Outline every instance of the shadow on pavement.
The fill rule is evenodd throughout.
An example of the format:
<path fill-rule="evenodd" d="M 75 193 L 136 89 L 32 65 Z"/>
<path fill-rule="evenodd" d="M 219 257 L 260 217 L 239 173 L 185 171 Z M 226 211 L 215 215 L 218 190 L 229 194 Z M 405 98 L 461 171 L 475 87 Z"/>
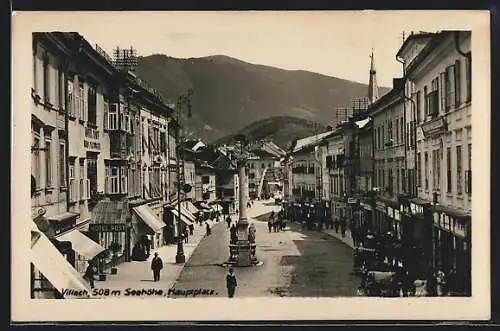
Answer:
<path fill-rule="evenodd" d="M 283 256 L 279 265 L 291 267 L 293 271 L 292 272 L 291 282 L 287 291 L 287 296 L 316 297 L 338 297 L 340 296 L 351 297 L 356 295 L 356 290 L 361 280 L 352 273 L 353 262 L 352 257 L 352 250 L 341 242 L 332 237 L 325 240 L 324 234 L 316 231 L 310 231 L 302 230 L 298 224 L 289 224 L 292 230 L 305 235 L 304 240 L 295 240 L 293 241 L 300 253 L 300 256 Z"/>

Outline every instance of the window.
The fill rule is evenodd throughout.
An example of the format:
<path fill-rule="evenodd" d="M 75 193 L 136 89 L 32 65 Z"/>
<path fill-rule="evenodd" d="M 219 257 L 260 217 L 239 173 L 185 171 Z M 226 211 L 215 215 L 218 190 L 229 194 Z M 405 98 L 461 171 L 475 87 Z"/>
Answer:
<path fill-rule="evenodd" d="M 380 149 L 381 143 L 381 138 L 380 127 L 378 127 L 377 130 L 377 149 L 380 150 L 381 148 Z"/>
<path fill-rule="evenodd" d="M 75 203 L 78 199 L 78 184 L 75 178 L 75 169 L 74 160 L 70 161 L 69 168 L 69 172 L 70 192 L 70 201 Z"/>
<path fill-rule="evenodd" d="M 439 114 L 439 101 L 438 97 L 439 81 L 439 77 L 437 77 L 431 81 L 431 91 L 427 94 L 426 95 L 426 106 L 427 110 L 426 112 L 426 116 L 430 116 L 433 117 Z"/>
<path fill-rule="evenodd" d="M 71 78 L 67 80 L 67 104 L 66 106 L 68 115 L 72 117 L 75 117 L 76 113 L 75 104 L 75 98 L 73 88 L 74 87 L 72 78 Z"/>
<path fill-rule="evenodd" d="M 424 114 L 423 118 L 425 119 L 425 118 L 428 114 L 429 110 L 428 103 L 428 90 L 427 86 L 424 86 Z"/>
<path fill-rule="evenodd" d="M 38 73 L 37 66 L 37 46 L 35 43 L 33 46 L 34 50 L 33 48 L 33 88 L 37 93 L 38 86 L 38 82 L 37 71 Z"/>
<path fill-rule="evenodd" d="M 79 168 L 79 194 L 80 200 L 83 200 L 87 198 L 86 193 L 86 184 L 85 169 L 84 165 L 85 163 L 85 159 L 80 159 Z"/>
<path fill-rule="evenodd" d="M 472 144 L 468 144 L 468 169 L 466 173 L 466 192 L 470 195 L 471 195 L 472 189 L 472 153 L 471 155 Z"/>
<path fill-rule="evenodd" d="M 400 139 L 401 139 L 400 143 L 403 144 L 405 143 L 404 138 L 404 119 L 402 116 L 400 119 Z"/>
<path fill-rule="evenodd" d="M 468 51 L 465 65 L 466 79 L 466 101 L 471 101 L 471 78 L 472 80 L 471 72 L 472 60 L 471 56 L 471 52 L 469 52 Z"/>
<path fill-rule="evenodd" d="M 416 95 L 416 117 L 417 123 L 420 123 L 421 121 L 421 91 L 418 91 Z"/>
<path fill-rule="evenodd" d="M 39 150 L 40 146 L 40 140 L 38 136 L 34 136 L 33 139 L 32 155 L 31 160 L 31 164 L 32 174 L 36 181 L 36 188 L 39 189 L 40 187 L 40 154 Z"/>
<path fill-rule="evenodd" d="M 433 170 L 435 173 L 436 183 L 435 181 L 434 190 L 440 191 L 440 174 L 441 170 L 440 167 L 441 163 L 440 156 L 440 150 L 434 150 L 433 153 L 434 151 L 435 166 Z"/>
<path fill-rule="evenodd" d="M 460 60 L 457 59 L 455 62 L 455 67 L 454 71 L 455 75 L 454 79 L 455 83 L 455 105 L 456 107 L 460 105 L 461 101 L 461 64 Z"/>
<path fill-rule="evenodd" d="M 106 181 L 107 193 L 110 194 L 115 194 L 119 193 L 119 174 L 118 176 L 119 171 L 118 167 L 106 167 Z"/>
<path fill-rule="evenodd" d="M 65 109 L 64 87 L 65 82 L 64 73 L 62 65 L 59 67 L 58 74 L 58 89 L 57 87 L 58 95 L 58 101 L 59 109 Z"/>
<path fill-rule="evenodd" d="M 396 173 L 395 192 L 400 192 L 400 174 L 399 169 L 396 169 Z"/>
<path fill-rule="evenodd" d="M 425 188 L 427 191 L 429 187 L 428 176 L 428 154 L 426 151 L 424 154 L 424 174 L 425 184 Z"/>
<path fill-rule="evenodd" d="M 421 187 L 422 170 L 421 165 L 421 153 L 417 153 L 417 160 L 416 158 L 417 164 L 417 169 L 419 172 L 418 176 L 417 177 L 417 186 L 420 187 Z"/>
<path fill-rule="evenodd" d="M 84 86 L 83 82 L 79 82 L 78 89 L 78 116 L 80 120 L 85 121 L 86 114 L 85 113 L 85 97 Z"/>
<path fill-rule="evenodd" d="M 111 130 L 117 130 L 118 128 L 118 105 L 115 103 L 113 103 L 109 105 L 108 115 L 109 121 L 108 129 Z"/>
<path fill-rule="evenodd" d="M 60 187 L 66 187 L 66 167 L 65 169 L 66 161 L 66 156 L 65 145 L 64 143 L 60 143 L 59 148 L 59 165 L 60 183 Z"/>
<path fill-rule="evenodd" d="M 44 101 L 50 103 L 50 73 L 49 60 L 48 55 L 44 55 L 43 62 L 43 89 Z"/>
<path fill-rule="evenodd" d="M 456 167 L 457 173 L 457 194 L 461 195 L 462 193 L 462 146 L 456 146 L 456 151 L 457 169 Z"/>
<path fill-rule="evenodd" d="M 395 119 L 395 143 L 398 144 L 399 144 L 400 137 L 399 136 L 399 120 L 397 119 Z"/>
<path fill-rule="evenodd" d="M 451 149 L 449 146 L 447 149 L 447 192 L 450 193 L 452 192 L 452 177 L 451 158 Z"/>
<path fill-rule="evenodd" d="M 382 125 L 381 132 L 381 149 L 383 149 L 383 146 L 385 142 L 384 131 L 384 125 Z"/>
<path fill-rule="evenodd" d="M 94 125 L 97 125 L 97 100 L 96 87 L 92 86 L 89 86 L 88 91 L 87 97 L 88 107 L 88 122 Z"/>
<path fill-rule="evenodd" d="M 103 126 L 104 130 L 108 130 L 109 128 L 109 104 L 106 97 L 104 95 L 103 110 Z"/>
<path fill-rule="evenodd" d="M 121 193 L 127 193 L 128 187 L 128 170 L 126 167 L 122 167 L 121 170 Z M 157 179 L 159 179 L 158 177 Z"/>
<path fill-rule="evenodd" d="M 450 109 L 454 107 L 455 101 L 455 67 L 456 66 L 452 65 L 446 68 L 445 75 L 446 79 L 445 80 L 445 90 L 446 94 L 445 107 L 445 112 L 449 111 Z"/>
<path fill-rule="evenodd" d="M 46 187 L 52 187 L 52 161 L 51 152 L 52 154 L 51 141 L 46 139 L 45 144 L 45 149 L 46 147 L 45 154 L 46 182 Z"/>
<path fill-rule="evenodd" d="M 440 99 L 440 110 L 443 112 L 445 112 L 446 106 L 446 81 L 447 77 L 445 72 L 441 72 L 439 76 L 440 78 L 440 87 L 439 91 Z"/>
<path fill-rule="evenodd" d="M 202 176 L 202 184 L 208 184 L 209 182 L 209 176 Z"/>

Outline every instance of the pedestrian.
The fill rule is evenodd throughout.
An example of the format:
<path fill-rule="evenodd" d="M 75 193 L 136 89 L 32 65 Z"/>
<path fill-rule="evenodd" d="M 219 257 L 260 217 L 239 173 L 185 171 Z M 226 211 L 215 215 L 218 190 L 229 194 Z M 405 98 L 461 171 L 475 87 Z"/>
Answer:
<path fill-rule="evenodd" d="M 150 251 L 152 243 L 152 242 L 149 237 L 149 235 L 146 235 L 144 239 L 145 239 L 144 243 L 146 252 L 144 253 L 146 253 L 146 257 L 149 257 L 150 255 Z"/>
<path fill-rule="evenodd" d="M 236 244 L 238 239 L 237 233 L 237 229 L 235 225 L 233 224 L 230 229 L 230 243 L 232 244 Z"/>
<path fill-rule="evenodd" d="M 184 243 L 188 243 L 189 239 L 189 233 L 187 227 L 184 227 L 183 234 L 184 239 Z"/>
<path fill-rule="evenodd" d="M 347 223 L 345 217 L 343 217 L 341 218 L 341 222 L 340 224 L 342 237 L 345 237 L 346 233 Z"/>
<path fill-rule="evenodd" d="M 160 272 L 163 268 L 163 263 L 161 258 L 159 257 L 157 252 L 154 253 L 154 258 L 152 259 L 151 266 L 153 273 L 154 280 L 155 282 L 160 280 Z"/>
<path fill-rule="evenodd" d="M 194 225 L 191 223 L 189 226 L 189 232 L 191 236 L 194 234 Z"/>
<path fill-rule="evenodd" d="M 339 223 L 338 219 L 335 219 L 334 224 L 335 229 L 335 233 L 338 234 L 339 228 L 340 223 Z"/>
<path fill-rule="evenodd" d="M 206 225 L 206 234 L 208 237 L 211 233 L 211 228 L 209 223 L 208 222 L 207 220 Z"/>
<path fill-rule="evenodd" d="M 267 222 L 269 231 L 271 234 L 272 228 L 272 221 L 270 220 L 268 220 L 268 224 Z"/>
<path fill-rule="evenodd" d="M 87 267 L 83 278 L 89 282 L 91 289 L 94 289 L 94 278 L 97 273 L 97 268 L 95 264 L 94 260 L 90 260 Z"/>
<path fill-rule="evenodd" d="M 256 235 L 256 229 L 254 223 L 252 223 L 249 228 L 249 232 L 248 239 L 251 244 L 255 243 Z"/>
<path fill-rule="evenodd" d="M 237 286 L 237 282 L 236 278 L 234 274 L 233 268 L 229 268 L 228 275 L 227 273 L 226 280 L 226 285 L 228 292 L 228 296 L 229 298 L 233 298 L 235 291 L 235 290 Z"/>
<path fill-rule="evenodd" d="M 226 219 L 227 224 L 227 228 L 230 228 L 231 227 L 231 223 L 232 221 L 229 215 L 228 215 Z"/>

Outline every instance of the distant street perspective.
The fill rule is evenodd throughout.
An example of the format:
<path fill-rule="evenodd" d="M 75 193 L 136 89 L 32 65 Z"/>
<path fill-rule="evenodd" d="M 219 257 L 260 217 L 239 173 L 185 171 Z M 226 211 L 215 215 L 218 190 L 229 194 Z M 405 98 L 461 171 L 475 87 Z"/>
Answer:
<path fill-rule="evenodd" d="M 271 213 L 266 213 L 252 220 L 256 228 L 256 244 L 259 260 L 263 264 L 252 268 L 237 268 L 235 273 L 238 280 L 238 284 L 235 297 L 246 297 L 285 296 L 321 297 L 340 296 L 354 296 L 361 280 L 352 273 L 352 248 L 324 232 L 302 230 L 300 224 L 294 223 L 290 224 L 282 231 L 268 231 L 268 220 Z M 184 268 L 174 286 L 177 290 L 207 287 L 225 295 L 227 291 L 224 278 L 228 268 L 223 264 L 227 261 L 227 249 L 230 239 L 230 235 L 226 224 L 220 224 L 215 227 L 211 236 L 202 241 Z M 266 204 L 273 203 L 269 201 L 256 201 L 251 209 L 266 209 Z M 276 213 L 279 208 L 272 208 Z"/>
<path fill-rule="evenodd" d="M 351 38 L 324 36 L 334 53 L 311 52 L 310 64 L 342 52 L 342 61 L 328 61 L 327 67 L 363 72 L 358 82 L 304 70 L 286 69 L 254 64 L 224 55 L 176 58 L 169 51 L 184 43 L 156 42 L 150 47 L 148 33 L 134 42 L 146 48 L 118 47 L 103 33 L 92 40 L 81 32 L 35 32 L 32 36 L 32 89 L 25 94 L 31 105 L 31 220 L 30 291 L 32 299 L 104 299 L 122 297 L 181 299 L 220 297 L 231 299 L 255 297 L 360 297 L 471 296 L 472 160 L 471 31 L 393 31 L 394 39 L 383 46 L 365 48 L 376 36 L 355 43 L 345 41 L 348 52 L 335 42 Z M 254 40 L 245 50 L 261 51 L 252 34 L 236 38 L 243 43 Z M 280 38 L 260 34 L 269 45 L 280 44 Z M 193 47 L 207 47 L 211 42 L 202 37 Z M 299 49 L 282 57 L 298 60 Z M 295 34 L 286 47 L 297 45 Z M 388 69 L 391 62 L 398 64 L 392 72 Z M 158 54 L 158 47 L 165 47 L 165 54 Z M 219 36 L 220 43 L 228 43 L 224 36 Z M 316 42 L 308 37 L 303 43 Z"/>

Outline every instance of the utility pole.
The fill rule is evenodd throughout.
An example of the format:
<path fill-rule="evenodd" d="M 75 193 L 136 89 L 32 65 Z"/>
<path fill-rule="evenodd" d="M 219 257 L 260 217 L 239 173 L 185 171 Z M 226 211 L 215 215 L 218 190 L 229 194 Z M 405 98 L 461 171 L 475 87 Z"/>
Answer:
<path fill-rule="evenodd" d="M 185 263 L 185 257 L 184 253 L 181 226 L 181 196 L 184 185 L 184 162 L 182 150 L 183 146 L 181 131 L 181 112 L 185 104 L 188 108 L 188 117 L 191 117 L 191 108 L 190 97 L 193 93 L 193 89 L 189 89 L 187 94 L 183 95 L 178 99 L 176 113 L 177 126 L 176 133 L 176 139 L 177 169 L 177 211 L 178 215 L 177 220 L 177 244 L 176 263 Z"/>

